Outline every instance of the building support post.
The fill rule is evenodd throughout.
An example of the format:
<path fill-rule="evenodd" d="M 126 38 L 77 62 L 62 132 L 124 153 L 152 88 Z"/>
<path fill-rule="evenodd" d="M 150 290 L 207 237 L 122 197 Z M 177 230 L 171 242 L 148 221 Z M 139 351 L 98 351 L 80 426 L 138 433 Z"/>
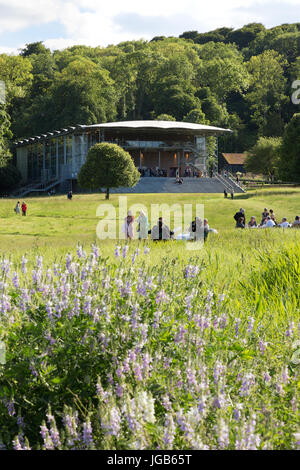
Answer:
<path fill-rule="evenodd" d="M 142 166 L 142 165 L 141 150 L 140 148 L 139 153 L 139 168 L 143 167 Z"/>
<path fill-rule="evenodd" d="M 64 165 L 68 164 L 67 163 L 67 156 L 66 141 L 66 136 L 64 136 Z"/>
<path fill-rule="evenodd" d="M 56 178 L 60 177 L 59 176 L 59 166 L 58 151 L 58 138 L 56 138 Z"/>
<path fill-rule="evenodd" d="M 158 168 L 161 169 L 161 158 L 160 149 L 158 152 Z"/>

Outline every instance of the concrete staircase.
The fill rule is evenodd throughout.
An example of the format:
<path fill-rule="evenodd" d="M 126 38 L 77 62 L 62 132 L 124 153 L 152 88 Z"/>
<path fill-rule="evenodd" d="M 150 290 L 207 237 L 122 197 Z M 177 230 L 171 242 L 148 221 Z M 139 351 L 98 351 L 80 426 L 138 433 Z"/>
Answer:
<path fill-rule="evenodd" d="M 142 177 L 134 188 L 121 188 L 113 189 L 109 192 L 120 194 L 130 194 L 153 193 L 223 193 L 225 188 L 224 184 L 217 177 L 209 178 L 191 178 L 187 177 L 183 178 L 183 184 L 174 184 L 175 178 L 151 177 Z M 242 188 L 234 187 L 235 193 L 243 192 Z"/>

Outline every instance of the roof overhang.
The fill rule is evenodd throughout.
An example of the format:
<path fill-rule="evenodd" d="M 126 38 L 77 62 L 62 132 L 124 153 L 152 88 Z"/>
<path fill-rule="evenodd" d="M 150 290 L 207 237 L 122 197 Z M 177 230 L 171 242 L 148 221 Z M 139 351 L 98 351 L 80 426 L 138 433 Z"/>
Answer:
<path fill-rule="evenodd" d="M 22 146 L 37 142 L 73 133 L 78 133 L 95 129 L 104 130 L 127 131 L 131 132 L 138 131 L 151 133 L 155 132 L 159 133 L 168 132 L 176 134 L 186 134 L 204 136 L 217 136 L 226 133 L 231 133 L 231 130 L 217 127 L 193 123 L 170 121 L 161 121 L 150 120 L 146 121 L 127 121 L 107 123 L 103 123 L 91 125 L 82 125 L 72 126 L 37 136 L 27 139 L 20 140 L 14 143 L 17 146 Z"/>

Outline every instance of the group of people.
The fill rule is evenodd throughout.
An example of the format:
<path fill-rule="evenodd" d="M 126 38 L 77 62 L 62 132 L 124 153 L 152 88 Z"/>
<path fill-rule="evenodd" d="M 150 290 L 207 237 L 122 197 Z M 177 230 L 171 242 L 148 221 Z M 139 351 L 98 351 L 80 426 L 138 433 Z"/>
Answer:
<path fill-rule="evenodd" d="M 137 226 L 138 239 L 147 239 L 150 234 L 152 240 L 169 240 L 174 239 L 175 232 L 170 230 L 170 228 L 164 222 L 163 217 L 159 217 L 157 224 L 153 226 L 151 230 L 149 230 L 149 223 L 148 218 L 145 213 L 141 210 L 137 219 L 136 218 Z M 198 241 L 202 239 L 207 240 L 209 232 L 217 233 L 216 229 L 211 229 L 208 224 L 208 220 L 204 218 L 203 222 L 199 217 L 196 217 L 191 223 L 189 227 L 187 236 L 179 235 L 176 239 L 187 239 L 191 241 Z M 133 215 L 132 211 L 128 211 L 128 214 L 124 221 L 123 228 L 126 238 L 130 240 L 134 239 L 134 226 L 135 218 Z"/>
<path fill-rule="evenodd" d="M 256 217 L 252 216 L 247 225 L 246 220 L 245 209 L 241 208 L 234 216 L 236 223 L 236 228 L 271 228 L 275 227 L 284 228 L 300 228 L 300 217 L 296 215 L 294 222 L 290 223 L 285 216 L 281 221 L 277 223 L 274 211 L 272 209 L 268 210 L 266 207 L 263 212 L 260 223 L 257 223 Z"/>
<path fill-rule="evenodd" d="M 14 209 L 14 210 L 16 214 L 20 214 L 22 211 L 22 216 L 26 216 L 27 210 L 27 206 L 25 202 L 23 201 L 21 206 L 20 201 L 18 201 Z"/>
<path fill-rule="evenodd" d="M 163 169 L 155 168 L 138 168 L 138 170 L 140 173 L 141 177 L 167 177 L 167 170 Z"/>

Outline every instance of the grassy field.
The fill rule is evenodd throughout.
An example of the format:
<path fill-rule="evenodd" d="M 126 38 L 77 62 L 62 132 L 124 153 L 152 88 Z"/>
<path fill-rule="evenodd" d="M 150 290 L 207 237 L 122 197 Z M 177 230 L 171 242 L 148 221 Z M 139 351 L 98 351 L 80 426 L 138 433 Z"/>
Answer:
<path fill-rule="evenodd" d="M 128 208 L 134 204 L 145 204 L 150 214 L 150 205 L 166 203 L 171 204 L 204 204 L 204 215 L 208 218 L 210 226 L 218 230 L 218 235 L 211 234 L 202 253 L 186 251 L 184 242 L 156 243 L 147 242 L 153 247 L 149 263 L 158 266 L 163 259 L 173 257 L 182 260 L 197 256 L 204 260 L 222 283 L 236 282 L 255 266 L 258 251 L 277 249 L 290 242 L 300 243 L 300 231 L 294 230 L 236 230 L 233 216 L 242 206 L 245 210 L 247 222 L 253 214 L 259 223 L 264 208 L 273 208 L 278 221 L 285 215 L 291 222 L 300 211 L 300 189 L 282 189 L 275 190 L 250 191 L 245 194 L 236 195 L 234 200 L 224 199 L 223 195 L 213 194 L 163 194 L 128 195 Z M 65 196 L 47 197 L 26 199 L 28 213 L 26 217 L 17 216 L 13 210 L 17 200 L 7 199 L 0 200 L 0 252 L 18 258 L 25 253 L 30 257 L 41 253 L 47 259 L 58 259 L 69 250 L 74 252 L 78 243 L 89 248 L 91 244 L 96 242 L 104 255 L 113 259 L 114 246 L 117 242 L 109 240 L 102 241 L 97 239 L 96 228 L 100 219 L 95 215 L 98 205 L 107 203 L 103 194 L 75 195 L 71 202 Z M 110 202 L 118 210 L 119 195 L 112 195 Z M 139 241 L 133 241 L 131 245 L 140 246 Z M 176 220 L 171 222 L 171 227 L 176 227 Z"/>
<path fill-rule="evenodd" d="M 188 251 L 184 242 L 174 241 L 159 243 L 131 241 L 124 260 L 122 254 L 125 243 L 112 240 L 97 241 L 96 229 L 99 219 L 96 215 L 97 206 L 105 201 L 103 195 L 75 195 L 72 202 L 61 196 L 27 199 L 28 216 L 16 216 L 13 210 L 17 200 L 0 200 L 0 448 L 35 449 L 300 449 L 299 406 L 300 382 L 300 229 L 235 230 L 233 215 L 241 207 L 245 208 L 247 220 L 254 214 L 259 222 L 263 208 L 273 209 L 278 220 L 285 216 L 291 222 L 300 211 L 300 190 L 269 190 L 237 195 L 235 200 L 225 200 L 222 195 L 129 195 L 128 205 L 142 203 L 148 208 L 154 203 L 204 204 L 210 226 L 218 230 L 218 234 L 210 234 L 202 250 Z M 110 202 L 117 208 L 119 196 L 113 195 Z M 115 256 L 116 243 L 121 245 L 121 256 Z M 28 260 L 27 266 L 20 261 L 24 254 Z M 7 350 L 3 362 L 3 344 Z M 151 252 L 143 252 L 144 244 Z"/>

